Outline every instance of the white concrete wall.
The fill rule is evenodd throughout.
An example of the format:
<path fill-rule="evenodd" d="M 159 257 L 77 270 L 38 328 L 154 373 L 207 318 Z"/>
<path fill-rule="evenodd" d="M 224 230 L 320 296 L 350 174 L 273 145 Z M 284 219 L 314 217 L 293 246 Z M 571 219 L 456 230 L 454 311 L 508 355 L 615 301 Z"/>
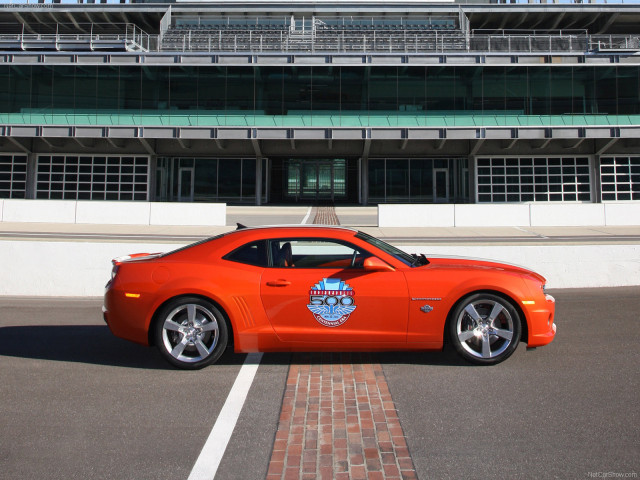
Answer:
<path fill-rule="evenodd" d="M 423 253 L 427 256 L 457 256 L 495 260 L 522 266 L 537 272 L 547 278 L 549 288 L 580 288 L 640 285 L 640 245 L 560 245 L 526 246 L 515 245 L 503 246 L 399 246 L 404 250 L 411 253 Z"/>
<path fill-rule="evenodd" d="M 577 226 L 640 225 L 640 202 L 629 202 L 627 203 L 547 203 L 515 204 L 449 204 L 445 205 L 431 204 L 382 204 L 378 206 L 378 227 L 488 227 L 511 226 Z"/>
<path fill-rule="evenodd" d="M 606 225 L 618 225 L 622 226 L 631 224 L 640 225 L 640 202 L 636 202 L 634 203 L 609 203 L 605 204 L 605 213 Z"/>
<path fill-rule="evenodd" d="M 59 200 L 55 201 L 49 200 L 28 200 L 6 199 L 3 203 L 3 213 L 2 217 L 4 222 L 24 222 L 47 223 L 75 223 L 76 201 Z"/>
<path fill-rule="evenodd" d="M 454 226 L 455 218 L 455 206 L 452 204 L 382 204 L 378 206 L 378 226 L 383 227 L 445 227 Z"/>
<path fill-rule="evenodd" d="M 531 218 L 531 226 L 605 226 L 605 205 L 589 203 L 587 204 L 555 204 L 550 203 L 546 204 L 530 204 Z"/>
<path fill-rule="evenodd" d="M 0 241 L 0 295 L 49 296 L 101 296 L 104 292 L 104 287 L 110 277 L 111 259 L 132 253 L 151 253 L 168 251 L 178 248 L 180 244 L 109 243 L 89 242 L 25 241 Z"/>
<path fill-rule="evenodd" d="M 208 226 L 224 226 L 226 222 L 226 203 L 176 203 L 117 201 L 78 201 L 56 200 L 26 200 L 6 199 L 0 203 L 0 221 L 13 222 L 101 224 L 156 225 L 185 225 Z"/>
<path fill-rule="evenodd" d="M 174 225 L 205 226 L 209 225 L 216 226 L 222 226 L 226 225 L 226 204 L 212 203 L 191 203 L 187 204 L 181 203 L 151 203 L 150 220 L 150 225 Z"/>
<path fill-rule="evenodd" d="M 119 224 L 142 225 L 148 225 L 150 216 L 150 203 L 146 202 L 94 201 L 77 201 L 75 223 L 86 224 Z"/>
<path fill-rule="evenodd" d="M 104 292 L 104 286 L 110 277 L 111 259 L 126 254 L 144 252 L 149 253 L 170 251 L 184 245 L 180 243 L 150 243 L 11 241 L 0 241 L 0 295 L 47 296 L 101 296 Z M 429 255 L 451 255 L 490 259 L 517 264 L 534 270 L 546 277 L 550 288 L 572 288 L 640 285 L 640 245 L 598 245 L 572 246 L 557 245 L 545 246 L 401 246 L 405 251 L 423 253 Z"/>
<path fill-rule="evenodd" d="M 529 205 L 525 204 L 457 204 L 455 207 L 455 226 L 474 227 L 497 226 L 528 226 L 530 221 L 530 214 Z"/>

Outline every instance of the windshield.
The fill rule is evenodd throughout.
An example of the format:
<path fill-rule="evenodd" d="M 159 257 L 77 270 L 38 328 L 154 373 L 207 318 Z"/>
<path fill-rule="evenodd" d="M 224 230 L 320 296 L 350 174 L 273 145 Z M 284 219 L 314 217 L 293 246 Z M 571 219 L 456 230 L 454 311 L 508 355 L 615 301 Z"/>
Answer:
<path fill-rule="evenodd" d="M 429 263 L 424 255 L 414 255 L 407 253 L 402 250 L 363 232 L 360 231 L 354 236 L 376 247 L 409 266 L 413 267 L 425 265 Z"/>

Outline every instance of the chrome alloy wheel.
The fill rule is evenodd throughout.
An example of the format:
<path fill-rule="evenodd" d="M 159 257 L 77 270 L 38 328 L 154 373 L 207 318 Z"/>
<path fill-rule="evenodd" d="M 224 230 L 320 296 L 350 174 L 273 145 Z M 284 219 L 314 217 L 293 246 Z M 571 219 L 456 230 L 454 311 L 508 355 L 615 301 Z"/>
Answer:
<path fill-rule="evenodd" d="M 219 325 L 215 314 L 203 305 L 192 303 L 185 303 L 176 307 L 165 317 L 162 327 L 162 339 L 165 349 L 175 359 L 181 362 L 192 363 L 200 362 L 210 356 L 217 346 L 219 337 Z"/>
<path fill-rule="evenodd" d="M 455 332 L 461 348 L 469 355 L 478 359 L 489 360 L 494 359 L 504 353 L 517 339 L 516 335 L 519 330 L 519 320 L 514 312 L 518 327 L 516 327 L 512 313 L 513 309 L 506 305 L 499 297 L 489 296 L 476 299 L 467 303 L 459 312 L 455 321 Z"/>

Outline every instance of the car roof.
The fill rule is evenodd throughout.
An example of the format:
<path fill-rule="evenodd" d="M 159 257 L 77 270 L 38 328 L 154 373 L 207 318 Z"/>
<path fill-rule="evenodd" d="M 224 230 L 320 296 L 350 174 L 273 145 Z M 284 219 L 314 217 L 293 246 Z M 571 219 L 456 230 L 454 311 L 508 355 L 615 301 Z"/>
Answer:
<path fill-rule="evenodd" d="M 238 223 L 238 227 L 236 231 L 246 231 L 266 229 L 293 229 L 291 228 L 300 229 L 330 229 L 357 232 L 358 230 L 354 228 L 338 225 L 310 224 L 281 224 L 273 225 L 251 226 L 245 226 Z"/>

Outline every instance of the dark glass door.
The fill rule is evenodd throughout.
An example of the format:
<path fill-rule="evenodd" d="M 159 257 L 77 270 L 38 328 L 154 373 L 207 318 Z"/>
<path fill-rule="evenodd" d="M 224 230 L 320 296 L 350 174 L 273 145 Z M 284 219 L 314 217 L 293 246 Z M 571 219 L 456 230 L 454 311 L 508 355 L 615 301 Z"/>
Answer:
<path fill-rule="evenodd" d="M 289 159 L 286 171 L 287 198 L 296 201 L 333 201 L 346 199 L 346 160 L 342 159 Z"/>

